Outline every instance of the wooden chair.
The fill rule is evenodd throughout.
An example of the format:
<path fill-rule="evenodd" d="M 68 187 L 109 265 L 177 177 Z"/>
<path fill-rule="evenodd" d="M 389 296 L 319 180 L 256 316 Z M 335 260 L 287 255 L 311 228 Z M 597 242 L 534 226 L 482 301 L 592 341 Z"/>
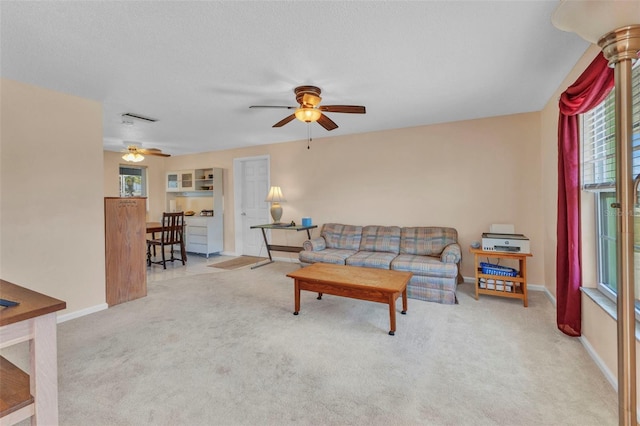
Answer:
<path fill-rule="evenodd" d="M 184 212 L 168 213 L 163 213 L 161 234 L 159 239 L 155 239 L 155 234 L 152 235 L 152 239 L 147 240 L 147 265 L 156 264 L 162 264 L 164 269 L 166 269 L 166 262 L 169 261 L 181 260 L 184 266 L 187 259 L 184 241 Z M 162 258 L 160 261 L 151 261 L 151 249 L 153 246 L 153 257 L 156 258 L 156 247 L 160 247 Z M 174 257 L 174 245 L 178 245 L 180 249 L 180 258 Z M 171 256 L 170 259 L 166 259 L 165 247 L 170 247 Z"/>

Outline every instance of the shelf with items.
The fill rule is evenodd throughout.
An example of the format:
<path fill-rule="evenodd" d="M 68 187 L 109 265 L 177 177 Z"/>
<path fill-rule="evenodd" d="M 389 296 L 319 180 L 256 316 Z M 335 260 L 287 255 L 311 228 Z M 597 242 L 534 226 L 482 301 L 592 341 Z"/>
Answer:
<path fill-rule="evenodd" d="M 477 301 L 480 294 L 492 295 L 502 297 L 519 299 L 523 300 L 524 307 L 528 307 L 527 279 L 526 260 L 533 255 L 529 253 L 491 252 L 471 248 L 470 251 L 474 256 L 475 260 L 474 264 L 475 274 L 475 296 Z M 511 276 L 508 272 L 497 269 L 493 270 L 489 267 L 484 267 L 480 261 L 481 257 L 503 260 L 517 260 L 519 268 L 517 270 L 513 269 L 515 276 Z M 484 272 L 494 272 L 492 273 L 482 273 Z"/>
<path fill-rule="evenodd" d="M 214 168 L 208 168 L 206 169 L 196 169 L 194 173 L 195 173 L 195 191 L 213 191 L 214 187 Z"/>

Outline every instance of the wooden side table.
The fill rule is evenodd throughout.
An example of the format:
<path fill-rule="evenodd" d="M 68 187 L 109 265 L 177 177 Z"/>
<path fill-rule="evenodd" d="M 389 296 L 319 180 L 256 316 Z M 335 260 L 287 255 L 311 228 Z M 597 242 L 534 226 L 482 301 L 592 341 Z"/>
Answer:
<path fill-rule="evenodd" d="M 475 297 L 477 301 L 480 294 L 484 294 L 523 300 L 524 307 L 528 307 L 527 278 L 527 274 L 526 263 L 527 257 L 532 257 L 531 253 L 518 253 L 487 251 L 479 249 L 470 248 L 470 252 L 474 254 L 475 262 Z M 480 265 L 479 258 L 484 257 L 498 259 L 511 259 L 519 261 L 519 270 L 517 277 L 511 277 L 488 274 L 483 274 Z M 485 280 L 485 288 L 480 287 L 481 279 Z M 487 280 L 494 280 L 492 284 Z M 498 284 L 497 281 L 502 281 L 502 284 Z M 507 282 L 511 282 L 510 286 Z"/>
<path fill-rule="evenodd" d="M 66 308 L 65 302 L 22 287 L 0 279 L 0 297 L 20 303 L 16 306 L 0 308 L 0 349 L 29 340 L 30 364 L 29 375 L 4 358 L 0 356 L 0 424 L 14 424 L 30 417 L 32 418 L 31 424 L 56 425 L 58 421 L 57 344 L 57 329 L 56 312 Z"/>

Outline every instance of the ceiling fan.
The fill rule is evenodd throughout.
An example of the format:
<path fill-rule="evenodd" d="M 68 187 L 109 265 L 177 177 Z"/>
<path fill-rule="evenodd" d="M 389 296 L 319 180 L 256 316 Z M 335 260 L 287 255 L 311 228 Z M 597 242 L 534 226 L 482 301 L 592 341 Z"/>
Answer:
<path fill-rule="evenodd" d="M 321 89 L 314 86 L 300 86 L 293 89 L 299 106 L 266 106 L 262 105 L 250 106 L 250 108 L 278 108 L 295 109 L 294 113 L 286 117 L 271 127 L 281 127 L 296 118 L 304 122 L 317 122 L 329 132 L 339 127 L 335 122 L 325 115 L 326 112 L 337 113 L 366 114 L 366 110 L 364 106 L 347 105 L 328 105 L 320 106 L 321 98 Z"/>
<path fill-rule="evenodd" d="M 141 148 L 135 145 L 128 145 L 126 149 L 122 151 L 125 153 L 122 157 L 124 160 L 132 162 L 138 162 L 144 160 L 144 155 L 148 155 L 166 157 L 170 157 L 170 154 L 161 153 L 163 152 L 160 149 L 154 148 L 149 148 L 147 149 Z"/>

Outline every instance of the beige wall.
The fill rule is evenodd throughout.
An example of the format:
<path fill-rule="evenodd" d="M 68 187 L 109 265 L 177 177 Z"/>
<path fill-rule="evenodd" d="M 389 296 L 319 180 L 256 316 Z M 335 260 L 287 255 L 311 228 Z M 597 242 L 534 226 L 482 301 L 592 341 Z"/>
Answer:
<path fill-rule="evenodd" d="M 0 161 L 0 278 L 63 300 L 67 302 L 67 313 L 102 304 L 105 300 L 103 197 L 102 107 L 99 103 L 1 78 L 0 83 L 1 102 L 0 129 L 1 156 Z"/>
<path fill-rule="evenodd" d="M 463 275 L 473 277 L 473 260 L 468 253 L 468 246 L 488 230 L 491 223 L 514 223 L 517 231 L 530 237 L 534 256 L 529 262 L 530 282 L 543 285 L 543 229 L 540 181 L 540 113 L 531 113 L 337 137 L 315 138 L 308 151 L 306 141 L 301 141 L 167 158 L 166 166 L 171 169 L 185 169 L 209 166 L 225 167 L 225 251 L 234 252 L 233 158 L 269 155 L 271 160 L 271 183 L 282 187 L 285 197 L 283 221 L 299 221 L 304 216 L 310 216 L 316 224 L 335 221 L 343 223 L 412 226 L 419 225 L 450 226 L 457 229 L 463 249 Z M 300 243 L 289 233 L 274 234 L 274 239 L 286 238 L 288 244 Z"/>

